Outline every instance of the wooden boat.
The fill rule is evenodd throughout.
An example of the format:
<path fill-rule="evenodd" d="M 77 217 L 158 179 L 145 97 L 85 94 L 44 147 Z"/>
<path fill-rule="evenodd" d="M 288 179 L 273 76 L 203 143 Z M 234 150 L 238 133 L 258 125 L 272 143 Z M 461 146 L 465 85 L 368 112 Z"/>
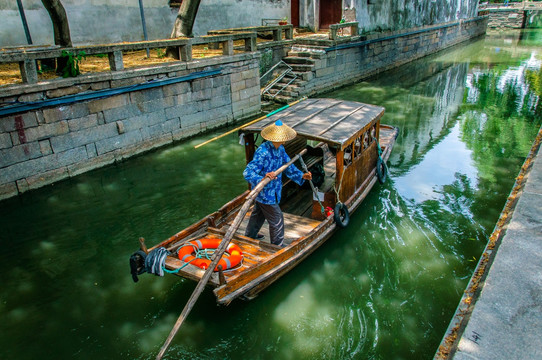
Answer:
<path fill-rule="evenodd" d="M 321 245 L 341 226 L 345 226 L 348 220 L 347 215 L 358 207 L 378 180 L 385 180 L 386 163 L 398 133 L 397 128 L 379 124 L 384 111 L 382 107 L 355 102 L 330 99 L 307 99 L 243 128 L 240 132 L 244 139 L 247 163 L 252 159 L 257 145 L 261 140 L 258 135 L 263 128 L 279 119 L 297 131 L 298 137 L 285 145 L 286 151 L 292 158 L 300 152 L 305 152 L 304 161 L 313 174 L 313 180 L 319 177 L 317 197 L 309 185 L 301 187 L 284 177 L 281 207 L 284 214 L 286 247 L 281 248 L 271 244 L 265 224 L 261 232 L 266 236 L 262 241 L 243 236 L 251 211 L 240 217 L 240 225 L 231 236 L 231 241 L 242 250 L 243 259 L 240 265 L 226 271 L 219 270 L 211 274 L 206 285 L 212 287 L 218 303 L 226 305 L 236 298 L 251 299 L 298 264 Z M 180 260 L 176 253 L 190 241 L 209 238 L 223 239 L 241 210 L 250 192 L 248 190 L 219 209 L 150 249 L 166 248 L 171 253 L 165 258 L 164 267 L 171 271 L 178 270 L 176 275 L 197 281 L 202 280 L 205 270 Z M 322 206 L 328 208 L 335 209 L 336 214 L 327 217 L 322 211 Z"/>

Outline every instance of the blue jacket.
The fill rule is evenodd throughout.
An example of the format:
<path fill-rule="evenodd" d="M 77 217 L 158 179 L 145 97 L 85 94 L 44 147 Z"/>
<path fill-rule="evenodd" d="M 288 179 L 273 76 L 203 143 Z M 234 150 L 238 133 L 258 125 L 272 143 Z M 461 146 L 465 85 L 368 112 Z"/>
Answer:
<path fill-rule="evenodd" d="M 253 188 L 265 177 L 266 173 L 278 170 L 282 166 L 290 160 L 282 144 L 277 150 L 271 141 L 266 141 L 259 146 L 254 155 L 253 159 L 246 167 L 243 173 L 244 178 L 248 181 Z M 282 179 L 282 172 L 275 180 L 271 180 L 257 196 L 256 201 L 265 204 L 279 204 L 281 199 Z M 283 172 L 291 179 L 301 186 L 305 181 L 302 179 L 303 173 L 292 164 Z"/>

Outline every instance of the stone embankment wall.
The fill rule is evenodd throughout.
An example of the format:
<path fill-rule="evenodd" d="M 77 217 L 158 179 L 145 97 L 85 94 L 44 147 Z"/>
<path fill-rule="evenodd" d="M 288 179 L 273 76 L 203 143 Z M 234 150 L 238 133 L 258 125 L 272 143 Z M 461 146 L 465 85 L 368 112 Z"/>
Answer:
<path fill-rule="evenodd" d="M 260 111 L 259 53 L 254 52 L 225 57 L 213 58 L 184 63 L 174 63 L 159 67 L 96 74 L 30 85 L 14 86 L 2 89 L 0 102 L 4 104 L 22 102 L 38 108 L 0 116 L 0 200 L 119 161 L 134 155 L 190 136 L 221 125 L 255 115 Z M 55 99 L 63 100 L 74 99 L 59 105 L 40 108 L 38 104 Z M 163 81 L 165 85 L 133 91 L 130 87 Z M 102 91 L 104 98 L 85 100 L 87 95 Z"/>
<path fill-rule="evenodd" d="M 308 96 L 358 81 L 362 79 L 401 65 L 484 34 L 486 30 L 488 18 L 486 16 L 463 21 L 453 22 L 441 25 L 424 27 L 401 32 L 388 33 L 371 39 L 324 48 L 316 46 L 316 43 L 292 47 L 292 53 L 299 53 L 310 54 L 313 63 L 312 70 L 302 75 L 303 80 L 300 81 L 293 87 L 294 91 L 288 94 L 293 97 Z"/>
<path fill-rule="evenodd" d="M 489 18 L 488 29 L 498 30 L 503 29 L 519 29 L 524 28 L 525 22 L 525 11 L 521 9 L 507 8 L 501 8 L 497 9 L 489 9 Z"/>

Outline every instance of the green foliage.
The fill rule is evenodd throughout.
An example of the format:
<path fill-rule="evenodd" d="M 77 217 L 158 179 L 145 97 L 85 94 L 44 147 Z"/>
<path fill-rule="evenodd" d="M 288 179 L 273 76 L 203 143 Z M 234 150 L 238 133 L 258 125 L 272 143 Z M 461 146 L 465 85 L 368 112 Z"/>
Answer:
<path fill-rule="evenodd" d="M 72 53 L 68 51 L 63 51 L 61 57 L 66 60 L 66 64 L 62 71 L 62 75 L 64 78 L 71 77 L 75 77 L 80 74 L 79 63 L 86 55 L 84 51 L 81 51 L 76 54 Z"/>
<path fill-rule="evenodd" d="M 264 74 L 271 68 L 273 59 L 273 55 L 272 51 L 268 50 L 268 51 L 263 52 L 260 61 L 260 77 Z"/>
<path fill-rule="evenodd" d="M 166 56 L 166 52 L 165 49 L 156 49 L 158 59 L 159 58 L 163 58 Z"/>

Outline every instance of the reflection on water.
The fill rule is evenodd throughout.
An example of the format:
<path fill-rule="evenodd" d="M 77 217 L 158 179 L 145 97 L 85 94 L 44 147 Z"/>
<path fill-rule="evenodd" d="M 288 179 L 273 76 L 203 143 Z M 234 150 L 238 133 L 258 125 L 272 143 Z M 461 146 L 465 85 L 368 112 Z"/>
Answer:
<path fill-rule="evenodd" d="M 357 212 L 346 229 L 340 231 L 306 261 L 251 302 L 235 302 L 227 308 L 216 306 L 211 292 L 204 293 L 174 341 L 167 359 L 284 359 L 305 358 L 328 359 L 419 359 L 432 357 L 496 221 L 520 167 L 541 124 L 540 31 L 483 39 L 413 63 L 374 78 L 322 96 L 379 104 L 387 108 L 382 122 L 400 126 L 400 134 L 389 164 L 391 180 L 383 186 L 377 185 Z M 246 188 L 242 178 L 244 152 L 233 135 L 194 151 L 193 146 L 204 138 L 198 138 L 7 201 L 0 202 L 0 243 L 5 253 L 0 267 L 3 277 L 0 292 L 0 359 L 114 358 L 119 359 L 153 359 L 196 284 L 188 281 L 144 275 L 134 285 L 128 270 L 128 257 L 137 247 L 137 238 L 142 235 L 152 245 L 213 211 Z"/>

